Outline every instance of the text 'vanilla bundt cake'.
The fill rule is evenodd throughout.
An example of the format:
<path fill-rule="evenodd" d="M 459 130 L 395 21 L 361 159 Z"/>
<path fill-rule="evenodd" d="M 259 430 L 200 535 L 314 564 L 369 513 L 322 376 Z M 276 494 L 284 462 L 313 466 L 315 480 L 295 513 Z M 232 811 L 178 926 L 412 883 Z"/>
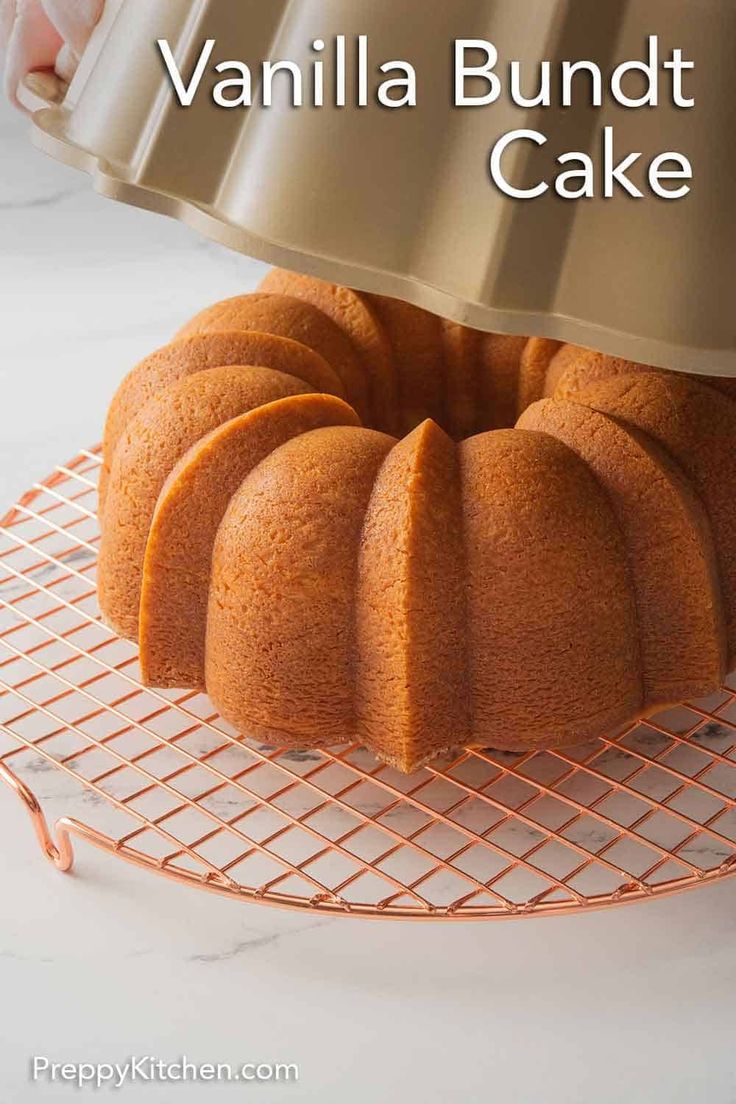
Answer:
<path fill-rule="evenodd" d="M 736 383 L 685 377 L 548 341 L 479 333 L 406 304 L 273 270 L 258 293 L 219 303 L 192 319 L 174 341 L 133 368 L 113 400 L 106 423 L 100 497 L 99 599 L 104 618 L 118 633 L 139 643 L 143 679 L 148 686 L 202 689 L 239 732 L 284 747 L 326 746 L 349 740 L 365 744 L 382 760 L 407 772 L 454 746 L 482 746 L 523 751 L 596 738 L 659 707 L 714 691 L 736 661 Z"/>

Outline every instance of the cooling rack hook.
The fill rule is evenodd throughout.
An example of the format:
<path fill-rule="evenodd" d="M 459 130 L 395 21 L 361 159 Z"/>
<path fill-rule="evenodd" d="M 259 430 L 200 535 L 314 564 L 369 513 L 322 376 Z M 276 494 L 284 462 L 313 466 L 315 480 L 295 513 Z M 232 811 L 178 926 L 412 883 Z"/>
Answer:
<path fill-rule="evenodd" d="M 30 789 L 19 779 L 5 763 L 0 762 L 0 778 L 9 788 L 15 792 L 26 808 L 42 851 L 51 862 L 62 872 L 69 872 L 73 865 L 73 850 L 69 833 L 63 822 L 57 822 L 57 843 L 55 843 L 42 809 L 37 799 Z"/>

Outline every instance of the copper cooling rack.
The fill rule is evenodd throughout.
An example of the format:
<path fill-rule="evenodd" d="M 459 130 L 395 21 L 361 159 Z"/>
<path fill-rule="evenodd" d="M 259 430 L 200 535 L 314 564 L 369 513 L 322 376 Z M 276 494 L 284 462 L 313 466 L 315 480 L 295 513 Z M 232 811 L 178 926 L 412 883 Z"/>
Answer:
<path fill-rule="evenodd" d="M 140 686 L 136 650 L 100 624 L 95 596 L 97 453 L 85 451 L 29 492 L 0 522 L 0 776 L 23 801 L 45 854 L 63 871 L 72 867 L 73 841 L 80 839 L 154 872 L 221 893 L 288 907 L 365 916 L 428 919 L 504 918 L 565 912 L 641 900 L 710 882 L 736 872 L 736 680 L 708 699 L 679 707 L 609 738 L 573 749 L 522 755 L 465 749 L 409 777 L 383 766 L 356 744 L 298 754 L 239 739 L 199 692 L 155 692 Z M 60 815 L 52 829 L 34 792 L 41 778 L 63 782 L 61 798 L 84 811 L 84 819 Z"/>

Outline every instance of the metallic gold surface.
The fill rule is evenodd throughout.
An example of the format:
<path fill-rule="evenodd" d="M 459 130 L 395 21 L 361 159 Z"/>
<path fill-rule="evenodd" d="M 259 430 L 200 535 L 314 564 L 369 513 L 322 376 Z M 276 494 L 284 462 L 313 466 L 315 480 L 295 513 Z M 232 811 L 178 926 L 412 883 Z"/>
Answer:
<path fill-rule="evenodd" d="M 559 338 L 630 359 L 696 373 L 736 375 L 736 299 L 732 269 L 736 243 L 736 146 L 735 7 L 731 0 L 520 0 L 460 0 L 444 5 L 408 0 L 316 0 L 226 3 L 219 0 L 112 0 L 93 40 L 64 104 L 36 114 L 36 142 L 53 156 L 91 172 L 103 194 L 178 217 L 215 240 L 261 259 L 370 291 L 398 296 L 477 328 Z M 413 63 L 420 81 L 417 108 L 347 107 L 294 107 L 279 100 L 272 107 L 226 110 L 211 103 L 211 65 L 191 108 L 177 103 L 155 41 L 166 37 L 185 75 L 190 74 L 206 38 L 217 40 L 212 62 L 237 58 L 257 69 L 262 59 L 292 59 L 306 70 L 315 59 L 314 37 L 369 35 L 371 75 L 380 61 L 401 57 Z M 696 67 L 685 78 L 695 109 L 675 108 L 662 90 L 658 108 L 625 109 L 608 96 L 600 110 L 591 109 L 585 76 L 578 104 L 522 110 L 506 99 L 486 109 L 452 107 L 452 41 L 458 37 L 493 40 L 501 50 L 500 74 L 510 58 L 521 60 L 531 96 L 536 86 L 538 62 L 588 59 L 607 73 L 620 61 L 646 58 L 647 37 L 658 33 L 662 60 L 679 46 Z M 550 138 L 542 150 L 523 142 L 510 157 L 510 172 L 519 183 L 539 181 L 562 151 L 587 151 L 597 163 L 605 126 L 613 126 L 617 151 L 643 151 L 646 162 L 661 151 L 680 151 L 693 163 L 692 193 L 681 200 L 633 199 L 620 191 L 611 199 L 563 200 L 553 193 L 532 201 L 512 201 L 491 185 L 487 166 L 489 150 L 501 135 L 514 128 L 536 128 Z M 639 95 L 639 77 L 634 73 L 626 90 Z"/>

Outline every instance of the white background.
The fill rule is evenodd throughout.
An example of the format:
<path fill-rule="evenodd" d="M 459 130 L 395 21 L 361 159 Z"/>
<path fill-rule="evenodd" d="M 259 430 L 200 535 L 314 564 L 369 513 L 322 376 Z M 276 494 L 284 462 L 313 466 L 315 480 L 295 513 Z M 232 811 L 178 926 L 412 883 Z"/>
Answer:
<path fill-rule="evenodd" d="M 216 1062 L 279 1061 L 300 1063 L 298 1086 L 142 1086 L 122 1091 L 122 1099 L 167 1104 L 178 1100 L 351 1101 L 555 1103 L 736 1102 L 736 880 L 668 900 L 582 916 L 497 923 L 416 925 L 294 915 L 221 899 L 162 881 L 81 846 L 75 874 L 63 877 L 42 860 L 23 810 L 10 793 L 0 789 L 0 1103 L 81 1099 L 71 1087 L 29 1084 L 28 1065 L 32 1053 L 60 1060 L 122 1061 L 132 1054 Z M 261 267 L 199 240 L 182 226 L 96 198 L 86 179 L 51 163 L 30 148 L 23 120 L 0 113 L 0 497 L 6 504 L 55 464 L 99 439 L 104 411 L 118 379 L 142 355 L 166 341 L 187 316 L 209 302 L 253 287 Z M 53 771 L 39 776 L 38 792 L 51 817 L 71 812 Z"/>

